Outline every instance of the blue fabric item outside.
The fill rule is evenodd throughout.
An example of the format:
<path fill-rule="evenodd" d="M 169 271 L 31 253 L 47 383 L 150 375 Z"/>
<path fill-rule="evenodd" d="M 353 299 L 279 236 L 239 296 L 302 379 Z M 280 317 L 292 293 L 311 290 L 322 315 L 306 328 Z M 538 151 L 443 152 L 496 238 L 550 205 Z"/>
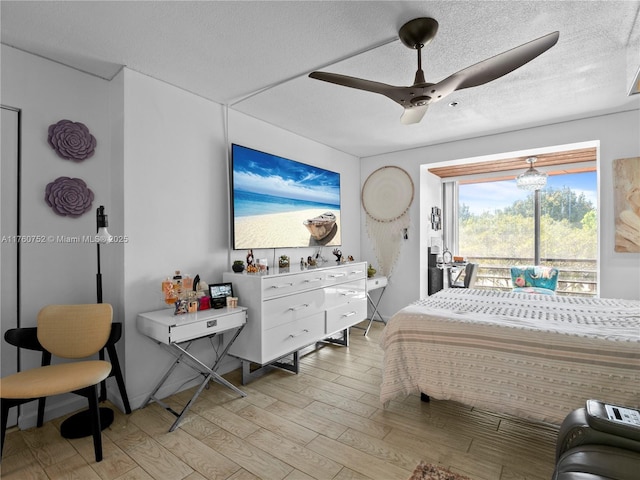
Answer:
<path fill-rule="evenodd" d="M 536 266 L 515 267 L 515 266 L 511 268 L 511 277 L 514 289 L 513 291 L 522 291 L 530 293 L 554 293 L 557 287 L 558 277 L 558 269 L 554 267 Z"/>

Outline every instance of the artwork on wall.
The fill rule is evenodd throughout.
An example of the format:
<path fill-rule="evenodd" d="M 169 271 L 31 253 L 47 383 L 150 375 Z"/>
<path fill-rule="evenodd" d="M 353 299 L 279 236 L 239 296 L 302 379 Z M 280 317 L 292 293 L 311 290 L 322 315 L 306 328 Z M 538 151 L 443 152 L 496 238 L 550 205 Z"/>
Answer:
<path fill-rule="evenodd" d="M 369 175 L 362 188 L 362 204 L 366 214 L 366 226 L 369 237 L 372 241 L 374 249 L 382 275 L 390 276 L 399 256 L 401 240 L 406 233 L 410 223 L 409 211 L 414 195 L 414 184 L 408 173 L 401 168 L 393 166 L 386 166 L 380 168 Z"/>
<path fill-rule="evenodd" d="M 640 252 L 640 157 L 633 158 L 619 159 L 613 161 L 614 203 L 615 227 L 615 252 Z"/>
<path fill-rule="evenodd" d="M 441 229 L 441 212 L 440 208 L 436 207 L 432 207 L 431 212 L 431 216 L 430 218 L 432 230 L 437 231 Z"/>
<path fill-rule="evenodd" d="M 96 139 L 85 125 L 79 122 L 73 122 L 69 120 L 63 119 L 54 124 L 50 125 L 48 131 L 48 143 L 61 158 L 79 162 L 91 157 L 94 154 L 97 143 Z"/>
<path fill-rule="evenodd" d="M 90 210 L 94 199 L 94 193 L 81 178 L 58 177 L 57 179 L 47 185 L 45 191 L 45 201 L 50 208 L 58 215 L 63 216 L 68 216 L 74 218 L 78 217 Z"/>

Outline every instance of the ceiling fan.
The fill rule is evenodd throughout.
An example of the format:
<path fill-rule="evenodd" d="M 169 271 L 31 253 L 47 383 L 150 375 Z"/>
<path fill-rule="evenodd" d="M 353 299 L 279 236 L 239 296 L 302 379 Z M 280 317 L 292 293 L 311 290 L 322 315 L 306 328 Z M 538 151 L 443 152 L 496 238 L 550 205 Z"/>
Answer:
<path fill-rule="evenodd" d="M 414 19 L 404 24 L 399 31 L 399 37 L 404 45 L 418 51 L 418 67 L 413 85 L 409 86 L 396 86 L 339 74 L 315 71 L 309 74 L 309 77 L 327 82 L 384 95 L 402 106 L 405 110 L 401 117 L 401 124 L 412 124 L 420 122 L 425 114 L 430 103 L 440 101 L 454 91 L 485 84 L 507 74 L 534 59 L 557 43 L 560 32 L 554 32 L 499 54 L 459 71 L 435 84 L 426 82 L 422 68 L 421 51 L 436 35 L 438 28 L 438 22 L 431 18 L 423 17 Z"/>

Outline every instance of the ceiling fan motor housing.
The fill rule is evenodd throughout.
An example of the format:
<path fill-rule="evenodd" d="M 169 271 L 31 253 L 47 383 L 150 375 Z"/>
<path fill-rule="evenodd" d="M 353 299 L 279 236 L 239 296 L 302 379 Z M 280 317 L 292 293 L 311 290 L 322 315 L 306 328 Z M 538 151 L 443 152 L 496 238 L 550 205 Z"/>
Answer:
<path fill-rule="evenodd" d="M 438 30 L 438 22 L 434 19 L 426 17 L 421 17 L 409 21 L 402 26 L 399 31 L 399 37 L 403 44 L 409 48 L 414 49 L 422 48 L 429 43 L 435 36 Z"/>

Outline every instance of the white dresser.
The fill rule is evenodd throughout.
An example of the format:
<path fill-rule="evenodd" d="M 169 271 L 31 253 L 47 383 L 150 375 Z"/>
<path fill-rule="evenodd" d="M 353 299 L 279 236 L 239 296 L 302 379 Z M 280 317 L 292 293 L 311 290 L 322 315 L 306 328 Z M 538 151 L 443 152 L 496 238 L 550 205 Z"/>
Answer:
<path fill-rule="evenodd" d="M 278 271 L 267 274 L 253 274 L 228 272 L 223 274 L 223 281 L 233 283 L 234 296 L 239 297 L 239 303 L 248 309 L 248 319 L 244 329 L 231 347 L 229 354 L 243 359 L 243 384 L 250 372 L 247 361 L 262 365 L 272 364 L 283 357 L 347 329 L 344 339 L 348 339 L 348 327 L 367 319 L 366 282 L 366 262 L 354 263 L 304 269 L 294 266 L 287 271 Z"/>

